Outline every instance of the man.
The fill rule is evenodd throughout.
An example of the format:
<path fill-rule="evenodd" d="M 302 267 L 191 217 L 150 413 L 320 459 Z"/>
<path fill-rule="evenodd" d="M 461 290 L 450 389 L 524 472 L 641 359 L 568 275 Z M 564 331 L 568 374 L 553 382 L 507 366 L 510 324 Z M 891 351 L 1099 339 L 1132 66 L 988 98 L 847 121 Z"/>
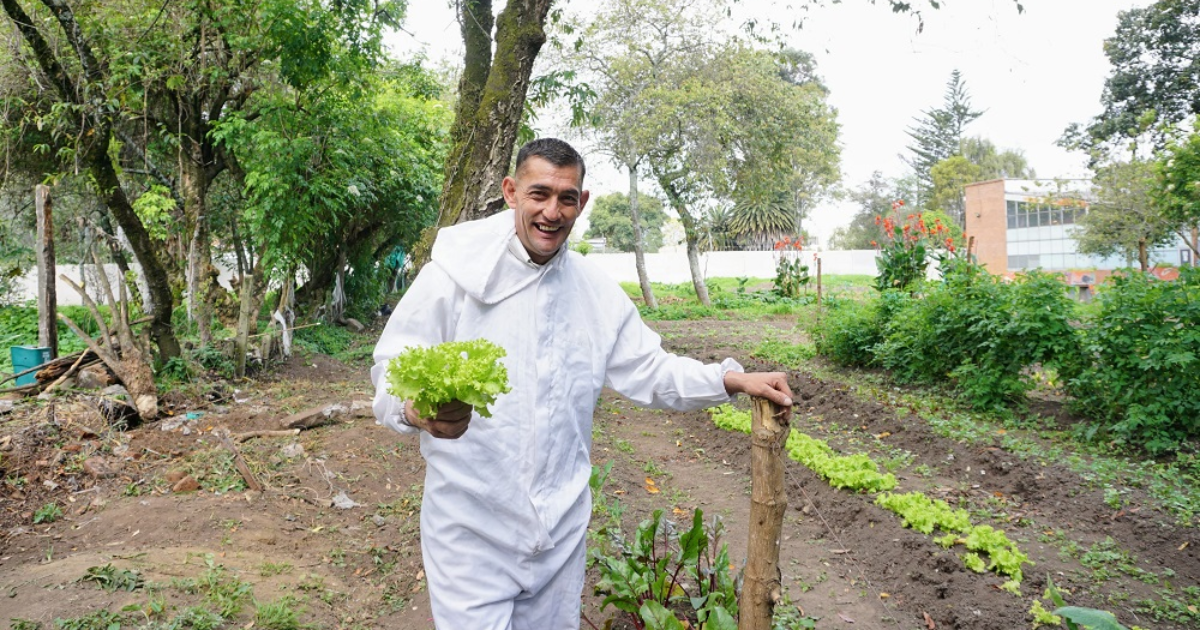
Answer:
<path fill-rule="evenodd" d="M 588 200 L 583 159 L 569 144 L 553 138 L 532 141 L 519 150 L 515 174 L 502 180 L 503 193 L 510 211 L 440 230 L 430 260 L 394 310 L 374 353 L 375 415 L 380 422 L 401 432 L 420 431 L 426 476 L 421 516 L 422 548 L 435 622 L 441 630 L 573 630 L 578 628 L 590 507 L 589 481 L 592 419 L 595 402 L 606 384 L 641 405 L 686 410 L 718 404 L 739 393 L 765 396 L 788 409 L 791 393 L 783 373 L 745 374 L 732 358 L 713 366 L 666 353 L 619 285 L 564 244 Z M 407 347 L 484 338 L 504 348 L 512 392 L 497 398 L 491 418 L 479 418 L 461 401 L 444 405 L 434 417 L 420 418 L 407 403 L 388 394 L 384 366 Z"/>

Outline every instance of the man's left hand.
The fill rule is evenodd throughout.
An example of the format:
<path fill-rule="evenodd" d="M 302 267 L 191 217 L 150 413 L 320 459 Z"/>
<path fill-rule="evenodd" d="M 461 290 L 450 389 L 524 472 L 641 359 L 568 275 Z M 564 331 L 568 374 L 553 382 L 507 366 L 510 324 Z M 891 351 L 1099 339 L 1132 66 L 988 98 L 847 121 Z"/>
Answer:
<path fill-rule="evenodd" d="M 724 375 L 724 385 L 727 392 L 731 395 L 740 393 L 767 398 L 782 408 L 781 417 L 786 420 L 791 418 L 792 393 L 787 382 L 787 374 L 780 372 L 768 372 L 746 373 L 730 371 Z"/>

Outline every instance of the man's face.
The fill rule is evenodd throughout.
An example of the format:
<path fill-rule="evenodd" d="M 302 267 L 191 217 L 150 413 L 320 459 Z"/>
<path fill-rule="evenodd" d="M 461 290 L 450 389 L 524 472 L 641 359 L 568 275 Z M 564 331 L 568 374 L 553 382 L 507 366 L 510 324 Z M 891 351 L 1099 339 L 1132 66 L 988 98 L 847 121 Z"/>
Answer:
<path fill-rule="evenodd" d="M 540 157 L 534 156 L 527 159 L 514 175 L 503 180 L 502 188 L 507 204 L 515 210 L 516 234 L 532 260 L 540 264 L 547 263 L 565 242 L 576 220 L 585 206 L 590 192 L 581 189 L 579 166 L 559 167 Z"/>

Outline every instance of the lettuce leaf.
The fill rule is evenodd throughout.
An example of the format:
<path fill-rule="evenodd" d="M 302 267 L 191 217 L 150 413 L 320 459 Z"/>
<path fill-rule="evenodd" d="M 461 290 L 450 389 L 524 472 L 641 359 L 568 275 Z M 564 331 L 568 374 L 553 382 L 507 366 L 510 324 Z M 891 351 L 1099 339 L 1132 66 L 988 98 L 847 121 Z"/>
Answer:
<path fill-rule="evenodd" d="M 485 339 L 447 342 L 430 347 L 410 347 L 389 362 L 386 375 L 390 394 L 411 401 L 416 412 L 423 417 L 433 417 L 441 405 L 456 400 L 471 405 L 481 417 L 492 417 L 488 407 L 493 404 L 498 396 L 511 391 L 506 368 L 499 360 L 507 355 L 504 349 Z"/>

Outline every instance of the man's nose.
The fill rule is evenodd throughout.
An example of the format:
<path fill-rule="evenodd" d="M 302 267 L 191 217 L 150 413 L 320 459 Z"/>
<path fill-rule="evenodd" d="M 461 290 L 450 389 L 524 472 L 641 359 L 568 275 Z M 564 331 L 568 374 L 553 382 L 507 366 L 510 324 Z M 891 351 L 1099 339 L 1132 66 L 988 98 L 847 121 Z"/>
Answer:
<path fill-rule="evenodd" d="M 552 221 L 560 219 L 563 214 L 561 205 L 557 197 L 553 197 L 548 202 L 543 212 L 545 218 Z"/>

